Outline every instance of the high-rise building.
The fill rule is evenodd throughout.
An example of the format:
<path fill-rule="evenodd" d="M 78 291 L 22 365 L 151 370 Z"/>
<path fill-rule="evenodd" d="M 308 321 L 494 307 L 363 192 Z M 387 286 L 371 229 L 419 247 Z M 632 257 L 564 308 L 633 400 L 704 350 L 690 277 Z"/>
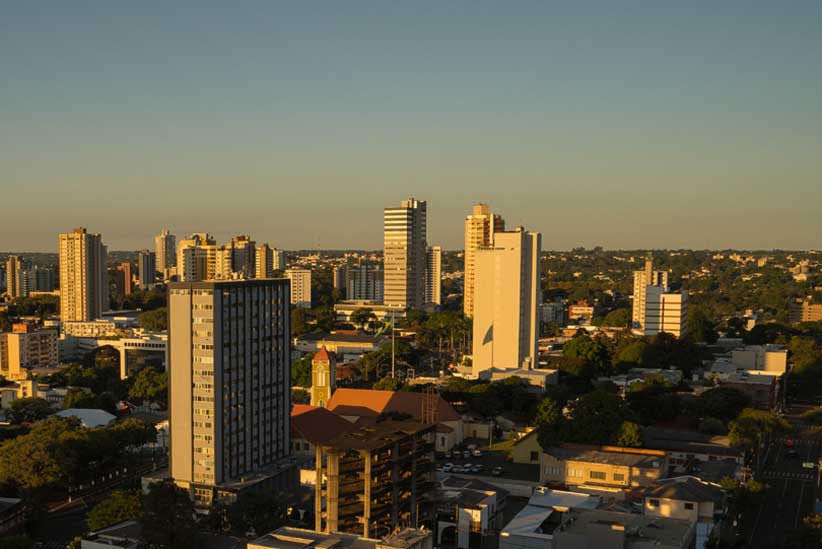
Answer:
<path fill-rule="evenodd" d="M 441 305 L 442 258 L 442 251 L 440 246 L 435 246 L 427 249 L 426 259 L 425 302 L 426 305 Z"/>
<path fill-rule="evenodd" d="M 207 233 L 195 233 L 188 238 L 180 240 L 177 247 L 177 254 L 176 267 L 178 279 L 182 281 L 191 281 L 214 280 L 217 270 L 217 249 L 216 242 L 212 236 Z"/>
<path fill-rule="evenodd" d="M 493 246 L 495 232 L 505 231 L 505 224 L 503 218 L 499 215 L 493 214 L 487 204 L 478 204 L 473 207 L 472 214 L 467 216 L 465 220 L 464 276 L 464 315 L 473 317 L 474 303 L 475 273 L 476 254 L 478 249 Z"/>
<path fill-rule="evenodd" d="M 333 270 L 333 289 L 343 291 L 346 289 L 346 281 L 345 279 L 346 271 L 345 267 L 335 267 Z"/>
<path fill-rule="evenodd" d="M 247 235 L 240 235 L 234 237 L 229 245 L 227 246 L 230 250 L 231 274 L 221 278 L 253 278 L 256 274 L 256 243 Z"/>
<path fill-rule="evenodd" d="M 291 281 L 290 304 L 303 308 L 311 308 L 311 271 L 306 269 L 289 269 L 285 271 L 285 277 Z"/>
<path fill-rule="evenodd" d="M 659 287 L 665 292 L 669 291 L 668 280 L 668 271 L 657 271 L 653 270 L 653 262 L 650 258 L 645 261 L 645 269 L 633 272 L 633 294 L 632 323 L 633 329 L 642 330 L 645 324 L 646 296 L 646 286 L 652 286 Z"/>
<path fill-rule="evenodd" d="M 475 275 L 473 337 L 473 373 L 477 378 L 483 372 L 492 368 L 504 370 L 522 368 L 532 369 L 538 366 L 538 309 L 541 302 L 540 269 L 541 235 L 535 232 L 528 232 L 520 227 L 513 231 L 496 232 L 493 246 L 477 249 L 475 260 Z"/>
<path fill-rule="evenodd" d="M 197 505 L 205 506 L 246 489 L 277 491 L 292 480 L 292 471 L 282 462 L 290 453 L 290 376 L 289 283 L 283 280 L 260 280 L 193 282 L 171 282 L 169 289 L 169 382 L 171 433 L 170 475 L 176 485 L 189 491 Z"/>
<path fill-rule="evenodd" d="M 23 291 L 26 296 L 33 292 L 52 292 L 55 287 L 54 273 L 52 269 L 36 266 L 23 273 Z"/>
<path fill-rule="evenodd" d="M 131 294 L 132 288 L 132 267 L 130 262 L 125 262 L 117 265 L 114 274 L 114 278 L 117 298 L 120 300 Z"/>
<path fill-rule="evenodd" d="M 265 243 L 256 248 L 255 255 L 255 277 L 263 279 L 273 277 L 273 251 L 267 243 Z"/>
<path fill-rule="evenodd" d="M 163 274 L 164 280 L 169 280 L 169 271 L 177 266 L 177 254 L 176 237 L 167 229 L 163 229 L 160 235 L 155 236 L 155 255 L 156 269 Z"/>
<path fill-rule="evenodd" d="M 419 201 L 412 198 L 401 202 L 400 208 L 385 208 L 384 213 L 384 305 L 404 309 L 421 309 L 424 305 L 426 258 L 427 205 L 425 201 Z"/>
<path fill-rule="evenodd" d="M 138 255 L 138 276 L 140 289 L 145 290 L 156 283 L 156 258 L 155 253 L 148 250 L 141 250 Z"/>
<path fill-rule="evenodd" d="M 6 333 L 0 333 L 0 375 L 11 381 L 18 381 L 27 379 L 29 375 L 29 370 L 35 368 L 50 368 L 59 366 L 58 353 L 58 335 L 56 330 L 50 329 L 37 329 L 34 325 L 26 323 L 17 323 L 12 326 L 12 332 Z"/>
<path fill-rule="evenodd" d="M 272 268 L 275 270 L 286 270 L 286 255 L 284 251 L 273 247 L 272 251 L 272 255 L 273 259 L 272 264 Z"/>
<path fill-rule="evenodd" d="M 74 321 L 90 321 L 99 318 L 104 310 L 108 310 L 108 283 L 106 267 L 107 252 L 100 235 L 88 233 L 85 228 L 77 228 L 71 233 L 60 234 L 58 238 L 59 256 L 61 320 L 65 322 Z"/>
<path fill-rule="evenodd" d="M 24 297 L 23 289 L 23 272 L 22 257 L 21 256 L 8 256 L 6 263 L 6 293 L 11 298 L 15 298 Z"/>
<path fill-rule="evenodd" d="M 329 352 L 324 345 L 314 356 L 312 360 L 312 385 L 310 391 L 310 404 L 313 406 L 326 407 L 332 396 L 336 388 L 336 360 L 334 354 Z"/>
<path fill-rule="evenodd" d="M 346 299 L 351 300 L 383 302 L 383 272 L 378 265 L 373 264 L 369 262 L 361 262 L 359 265 L 346 267 Z"/>

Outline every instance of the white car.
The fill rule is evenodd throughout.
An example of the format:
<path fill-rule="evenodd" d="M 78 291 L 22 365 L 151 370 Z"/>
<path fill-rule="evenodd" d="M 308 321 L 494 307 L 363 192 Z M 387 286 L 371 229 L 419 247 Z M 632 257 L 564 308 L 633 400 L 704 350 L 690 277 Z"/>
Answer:
<path fill-rule="evenodd" d="M 447 463 L 442 467 L 442 471 L 445 472 L 451 472 L 454 468 L 454 467 L 453 463 L 449 463 L 451 462 Z"/>
<path fill-rule="evenodd" d="M 472 455 L 475 457 L 481 457 L 482 455 L 482 454 L 481 450 L 477 449 L 475 449 L 472 451 Z"/>

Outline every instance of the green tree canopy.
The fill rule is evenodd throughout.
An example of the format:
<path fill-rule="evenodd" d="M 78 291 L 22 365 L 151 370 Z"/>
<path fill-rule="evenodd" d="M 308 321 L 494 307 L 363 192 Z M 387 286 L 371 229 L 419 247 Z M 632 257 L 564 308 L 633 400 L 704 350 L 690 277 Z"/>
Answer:
<path fill-rule="evenodd" d="M 563 346 L 563 356 L 571 358 L 580 358 L 585 360 L 597 368 L 598 372 L 605 372 L 610 364 L 610 358 L 605 345 L 587 335 L 577 335 Z"/>
<path fill-rule="evenodd" d="M 371 387 L 375 390 L 393 391 L 397 391 L 401 388 L 402 384 L 396 379 L 389 376 L 386 376 L 374 383 L 375 384 Z"/>
<path fill-rule="evenodd" d="M 612 443 L 620 433 L 623 422 L 633 420 L 633 415 L 623 399 L 618 395 L 601 390 L 597 390 L 580 397 L 568 404 L 571 418 L 569 440 L 573 442 L 592 444 L 605 444 Z"/>
<path fill-rule="evenodd" d="M 351 315 L 351 321 L 362 329 L 366 329 L 369 323 L 376 320 L 376 316 L 372 308 L 362 308 L 354 311 Z"/>
<path fill-rule="evenodd" d="M 137 399 L 147 400 L 160 403 L 165 407 L 168 401 L 168 376 L 166 372 L 154 367 L 148 366 L 139 370 L 133 377 L 128 393 L 130 398 Z"/>
<path fill-rule="evenodd" d="M 291 367 L 291 374 L 292 386 L 296 386 L 306 388 L 310 388 L 312 385 L 312 359 L 311 355 L 306 355 L 299 360 L 293 363 Z"/>
<path fill-rule="evenodd" d="M 750 449 L 755 448 L 766 437 L 781 436 L 791 431 L 791 426 L 787 421 L 771 412 L 749 408 L 745 408 L 736 419 L 730 422 L 729 437 L 732 444 Z"/>
<path fill-rule="evenodd" d="M 159 332 L 166 331 L 168 328 L 167 322 L 168 316 L 168 312 L 166 307 L 160 307 L 160 308 L 145 312 L 139 315 L 138 320 L 140 327 L 149 332 Z"/>
<path fill-rule="evenodd" d="M 105 499 L 93 507 L 87 515 L 87 524 L 90 531 L 96 531 L 127 520 L 132 520 L 139 519 L 141 515 L 141 504 L 140 493 L 136 491 L 115 490 Z"/>
<path fill-rule="evenodd" d="M 561 444 L 567 437 L 568 424 L 562 413 L 562 409 L 558 403 L 549 397 L 545 397 L 540 403 L 537 409 L 534 421 L 534 425 L 537 430 L 538 439 L 540 446 L 544 449 Z"/>
<path fill-rule="evenodd" d="M 13 401 L 5 414 L 10 423 L 15 424 L 29 423 L 44 419 L 55 412 L 46 400 L 38 397 L 28 397 L 19 399 Z"/>
<path fill-rule="evenodd" d="M 750 398 L 746 395 L 736 389 L 728 387 L 717 387 L 706 391 L 699 395 L 696 402 L 697 412 L 703 417 L 712 417 L 727 421 L 737 417 L 744 408 L 750 404 Z"/>
<path fill-rule="evenodd" d="M 613 310 L 606 315 L 603 320 L 603 326 L 616 327 L 628 328 L 630 324 L 632 316 L 631 309 L 627 308 L 620 308 Z"/>
<path fill-rule="evenodd" d="M 192 549 L 197 546 L 197 524 L 194 517 L 194 511 L 191 499 L 187 493 L 178 490 L 170 483 L 165 482 L 152 484 L 148 493 L 143 497 L 142 514 L 142 522 L 152 526 L 144 530 L 144 537 L 147 542 L 155 546 L 170 549 Z"/>
<path fill-rule="evenodd" d="M 636 423 L 628 421 L 623 421 L 612 442 L 618 446 L 627 447 L 642 447 L 643 443 L 642 431 L 640 426 Z"/>
<path fill-rule="evenodd" d="M 688 310 L 686 321 L 686 330 L 687 338 L 694 342 L 713 344 L 717 341 L 718 337 L 715 324 L 704 307 L 695 307 Z"/>

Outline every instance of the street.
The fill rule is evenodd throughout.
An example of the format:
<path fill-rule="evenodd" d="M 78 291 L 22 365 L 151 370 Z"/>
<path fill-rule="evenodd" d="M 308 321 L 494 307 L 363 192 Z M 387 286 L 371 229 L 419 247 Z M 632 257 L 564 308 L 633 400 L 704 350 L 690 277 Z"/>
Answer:
<path fill-rule="evenodd" d="M 804 428 L 800 428 L 791 440 L 794 444 L 793 448 L 786 446 L 785 439 L 774 440 L 764 451 L 762 473 L 756 478 L 767 485 L 762 502 L 758 507 L 751 510 L 743 520 L 743 527 L 748 547 L 779 547 L 784 543 L 790 534 L 801 526 L 803 517 L 813 512 L 818 490 L 816 465 L 819 460 L 822 443 L 822 431 Z M 815 468 L 809 469 L 803 467 L 803 463 L 813 463 Z"/>

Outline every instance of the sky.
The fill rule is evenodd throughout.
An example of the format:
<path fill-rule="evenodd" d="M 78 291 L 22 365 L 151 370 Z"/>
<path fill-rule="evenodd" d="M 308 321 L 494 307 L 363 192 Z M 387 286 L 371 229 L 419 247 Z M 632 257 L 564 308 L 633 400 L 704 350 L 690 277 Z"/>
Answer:
<path fill-rule="evenodd" d="M 382 248 L 382 209 L 411 196 L 428 202 L 429 242 L 450 249 L 462 248 L 464 217 L 477 201 L 487 202 L 512 225 L 543 232 L 543 249 L 602 246 L 609 249 L 692 248 L 806 249 L 822 246 L 822 1 L 582 1 L 568 2 L 404 1 L 72 2 L 7 2 L 0 6 L 0 251 L 57 251 L 57 234 L 81 225 L 101 234 L 111 250 L 148 248 L 163 226 L 179 235 L 206 230 L 222 241 L 240 233 L 285 249 Z"/>

